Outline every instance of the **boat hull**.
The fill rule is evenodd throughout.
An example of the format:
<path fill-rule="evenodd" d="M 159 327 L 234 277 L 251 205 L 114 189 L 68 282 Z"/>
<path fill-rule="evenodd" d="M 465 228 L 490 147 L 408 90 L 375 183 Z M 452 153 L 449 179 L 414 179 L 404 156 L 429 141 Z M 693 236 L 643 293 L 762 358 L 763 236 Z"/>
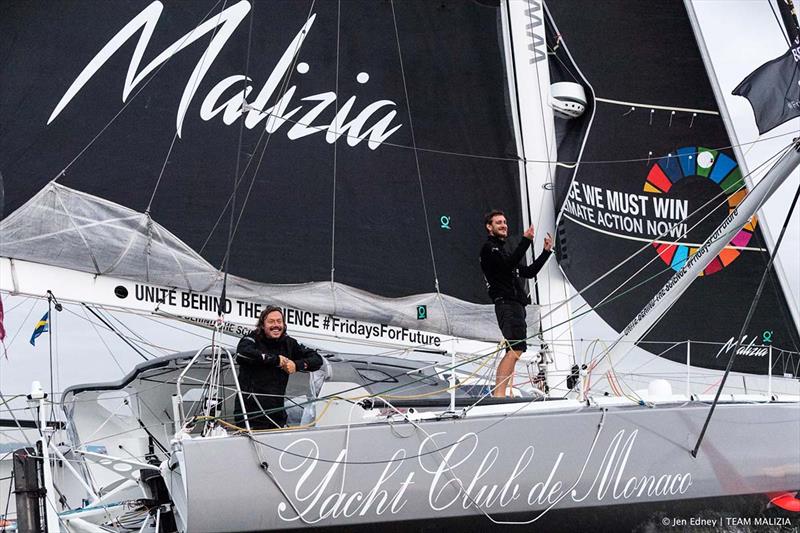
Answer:
<path fill-rule="evenodd" d="M 696 459 L 690 455 L 710 406 L 696 404 L 543 410 L 525 408 L 513 414 L 446 419 L 271 432 L 249 437 L 188 438 L 176 443 L 172 469 L 164 468 L 168 488 L 173 487 L 177 518 L 184 529 L 192 532 L 257 531 L 315 526 L 346 526 L 475 516 L 475 520 L 541 520 L 552 511 L 755 494 L 766 494 L 800 489 L 800 405 L 796 403 L 744 404 L 719 404 Z"/>

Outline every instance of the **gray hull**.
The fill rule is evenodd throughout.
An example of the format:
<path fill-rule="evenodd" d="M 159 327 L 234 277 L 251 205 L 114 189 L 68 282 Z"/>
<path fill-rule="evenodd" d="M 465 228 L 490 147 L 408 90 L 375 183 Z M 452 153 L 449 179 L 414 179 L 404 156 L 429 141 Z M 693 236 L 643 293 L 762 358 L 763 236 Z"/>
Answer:
<path fill-rule="evenodd" d="M 473 410 L 465 419 L 406 421 L 271 432 L 249 437 L 187 438 L 175 443 L 171 468 L 162 469 L 176 505 L 177 517 L 184 530 L 194 532 L 248 531 L 475 516 L 477 521 L 512 513 L 527 513 L 529 521 L 551 510 L 764 493 L 800 490 L 800 406 L 796 404 L 720 404 L 696 459 L 690 454 L 709 408 L 704 404 L 662 405 L 654 407 L 582 407 L 573 402 L 547 402 L 557 408 L 530 405 L 512 416 L 477 416 Z"/>

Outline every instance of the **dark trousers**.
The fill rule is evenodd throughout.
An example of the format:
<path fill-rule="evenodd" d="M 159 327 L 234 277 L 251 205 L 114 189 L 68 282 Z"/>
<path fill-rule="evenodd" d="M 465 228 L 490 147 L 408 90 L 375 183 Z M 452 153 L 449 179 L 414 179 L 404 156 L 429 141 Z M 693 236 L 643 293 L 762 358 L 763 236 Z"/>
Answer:
<path fill-rule="evenodd" d="M 286 425 L 287 415 L 284 409 L 284 401 L 283 397 L 265 396 L 258 396 L 251 394 L 243 393 L 245 409 L 250 426 L 250 428 L 255 430 L 281 428 Z M 236 425 L 243 428 L 245 427 L 241 408 L 237 399 L 235 413 Z M 280 410 L 274 411 L 271 410 L 280 408 Z M 267 412 L 265 415 L 263 411 Z"/>

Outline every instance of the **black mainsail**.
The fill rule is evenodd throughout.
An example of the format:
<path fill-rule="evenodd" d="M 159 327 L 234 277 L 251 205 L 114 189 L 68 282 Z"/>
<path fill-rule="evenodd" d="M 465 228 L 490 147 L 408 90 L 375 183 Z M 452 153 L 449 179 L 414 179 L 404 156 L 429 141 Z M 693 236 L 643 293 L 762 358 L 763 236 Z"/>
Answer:
<path fill-rule="evenodd" d="M 4 256 L 217 294 L 233 205 L 235 230 L 231 247 L 229 296 L 272 300 L 298 308 L 491 340 L 498 337 L 476 257 L 484 237 L 481 214 L 494 207 L 508 208 L 514 227 L 521 228 L 519 177 L 508 106 L 498 8 L 471 2 L 341 2 L 325 1 L 238 2 L 233 4 L 120 2 L 61 4 L 11 2 L 0 25 L 4 58 L 0 170 L 5 178 Z M 427 320 L 417 320 L 417 305 L 427 305 Z M 233 177 L 240 179 L 233 198 Z"/>

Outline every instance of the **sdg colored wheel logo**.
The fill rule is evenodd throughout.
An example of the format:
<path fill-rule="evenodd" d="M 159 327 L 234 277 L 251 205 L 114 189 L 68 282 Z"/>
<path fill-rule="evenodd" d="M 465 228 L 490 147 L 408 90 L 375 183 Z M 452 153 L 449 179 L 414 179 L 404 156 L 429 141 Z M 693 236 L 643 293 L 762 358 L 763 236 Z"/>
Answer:
<path fill-rule="evenodd" d="M 679 148 L 676 155 L 671 154 L 661 159 L 651 167 L 643 188 L 646 193 L 667 194 L 674 184 L 687 177 L 697 177 L 707 179 L 716 184 L 727 197 L 729 214 L 736 208 L 747 194 L 739 168 L 735 160 L 723 153 L 710 149 L 692 146 Z M 741 253 L 741 248 L 746 247 L 755 231 L 758 218 L 754 215 L 732 240 L 728 246 L 706 267 L 701 275 L 711 275 L 730 265 Z M 689 258 L 699 248 L 681 244 L 652 243 L 661 259 L 675 271 L 680 270 Z"/>

